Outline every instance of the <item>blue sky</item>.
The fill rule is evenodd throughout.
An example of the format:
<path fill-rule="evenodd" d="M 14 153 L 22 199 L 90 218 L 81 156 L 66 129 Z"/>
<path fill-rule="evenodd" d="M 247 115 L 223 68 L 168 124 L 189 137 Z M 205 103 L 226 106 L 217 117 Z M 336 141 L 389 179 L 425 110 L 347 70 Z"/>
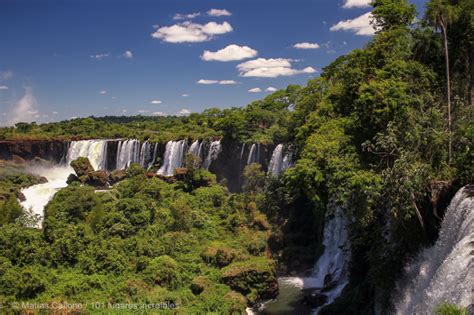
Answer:
<path fill-rule="evenodd" d="M 162 0 L 148 1 L 91 1 L 1 0 L 0 8 L 0 124 L 11 124 L 20 120 L 43 122 L 95 115 L 171 115 L 198 112 L 210 107 L 222 108 L 245 105 L 270 93 L 267 88 L 283 88 L 289 84 L 304 84 L 309 79 L 319 75 L 322 68 L 337 57 L 363 45 L 371 38 L 367 15 L 371 8 L 366 6 L 367 0 L 269 0 L 225 1 Z M 419 11 L 423 10 L 423 0 L 415 0 Z"/>

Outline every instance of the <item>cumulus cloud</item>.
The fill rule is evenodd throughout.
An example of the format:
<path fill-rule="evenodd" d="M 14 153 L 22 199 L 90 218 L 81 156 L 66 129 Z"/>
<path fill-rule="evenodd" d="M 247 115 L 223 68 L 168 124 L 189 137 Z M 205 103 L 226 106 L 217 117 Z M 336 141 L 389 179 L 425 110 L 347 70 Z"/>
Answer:
<path fill-rule="evenodd" d="M 162 103 L 162 101 L 160 100 L 153 100 L 149 103 L 152 104 L 157 105 Z"/>
<path fill-rule="evenodd" d="M 8 90 L 9 89 L 8 86 L 2 85 L 0 85 L 0 90 Z"/>
<path fill-rule="evenodd" d="M 353 19 L 341 21 L 334 25 L 329 29 L 332 31 L 349 31 L 354 33 L 357 35 L 362 35 L 369 36 L 374 35 L 375 31 L 373 27 L 370 23 L 372 16 L 371 12 L 368 12 L 358 17 Z"/>
<path fill-rule="evenodd" d="M 148 113 L 150 112 L 150 110 L 142 109 L 138 110 L 137 112 L 141 114 Z"/>
<path fill-rule="evenodd" d="M 56 111 L 53 111 L 52 113 L 53 115 L 57 115 L 60 114 Z"/>
<path fill-rule="evenodd" d="M 31 122 L 38 117 L 37 102 L 34 96 L 30 87 L 26 87 L 24 96 L 14 104 L 14 106 L 10 114 L 9 123 L 12 125 L 19 122 Z"/>
<path fill-rule="evenodd" d="M 292 46 L 297 49 L 316 49 L 320 48 L 319 44 L 315 43 L 303 42 L 299 42 L 301 43 L 296 43 L 296 44 Z"/>
<path fill-rule="evenodd" d="M 90 55 L 91 58 L 98 60 L 102 60 L 108 57 L 109 57 L 110 54 L 108 53 L 98 53 L 100 54 Z"/>
<path fill-rule="evenodd" d="M 196 13 L 184 14 L 180 14 L 178 13 L 173 16 L 173 20 L 177 20 L 192 19 L 197 17 L 201 15 L 200 14 L 199 12 L 194 12 Z"/>
<path fill-rule="evenodd" d="M 121 56 L 123 58 L 128 59 L 132 59 L 133 57 L 133 53 L 129 50 L 125 51 Z"/>
<path fill-rule="evenodd" d="M 261 88 L 255 87 L 256 88 L 252 88 L 248 90 L 248 92 L 253 93 L 257 93 L 262 92 Z"/>
<path fill-rule="evenodd" d="M 277 88 L 273 87 L 269 86 L 271 87 L 267 87 L 265 91 L 270 92 L 274 92 L 278 90 Z"/>
<path fill-rule="evenodd" d="M 370 6 L 370 4 L 371 0 L 345 0 L 343 6 L 343 8 L 355 8 L 366 7 Z"/>
<path fill-rule="evenodd" d="M 9 70 L 4 70 L 6 71 L 0 71 L 0 80 L 8 80 L 13 77 L 13 72 Z"/>
<path fill-rule="evenodd" d="M 166 42 L 173 43 L 196 42 L 202 42 L 210 40 L 217 35 L 221 35 L 232 31 L 233 29 L 231 25 L 227 22 L 220 23 L 212 22 L 205 24 L 199 24 L 186 21 L 188 22 L 179 23 L 174 25 L 161 27 L 157 28 L 151 35 L 154 38 L 160 39 Z"/>
<path fill-rule="evenodd" d="M 205 50 L 201 56 L 201 59 L 207 61 L 219 61 L 223 62 L 239 60 L 250 58 L 257 56 L 258 52 L 255 50 L 247 46 L 240 46 L 233 44 L 231 44 L 220 50 L 213 52 Z"/>
<path fill-rule="evenodd" d="M 207 13 L 209 16 L 213 16 L 217 17 L 222 16 L 231 16 L 232 14 L 228 10 L 224 9 L 212 9 L 207 12 Z"/>
<path fill-rule="evenodd" d="M 237 84 L 237 82 L 233 80 L 213 80 L 205 79 L 201 79 L 197 81 L 197 84 L 209 85 L 214 84 L 229 85 L 233 84 Z M 186 96 L 188 96 L 187 93 Z"/>
<path fill-rule="evenodd" d="M 102 90 L 98 93 L 103 94 L 107 94 L 107 91 L 106 90 Z"/>
<path fill-rule="evenodd" d="M 185 93 L 180 96 L 184 97 L 188 97 L 190 95 Z"/>
<path fill-rule="evenodd" d="M 165 116 L 167 115 L 163 112 L 159 111 L 157 112 L 153 112 L 152 115 L 155 116 Z"/>
<path fill-rule="evenodd" d="M 296 69 L 292 68 L 292 59 L 281 58 L 271 59 L 260 58 L 248 61 L 237 65 L 237 69 L 242 77 L 262 77 L 273 78 L 281 76 L 292 76 L 298 74 L 306 73 L 308 74 L 317 72 L 315 71 L 317 70 L 311 67 L 307 67 L 303 69 Z"/>
<path fill-rule="evenodd" d="M 191 111 L 188 109 L 184 108 L 182 109 L 177 113 L 182 116 L 183 116 L 191 114 Z"/>

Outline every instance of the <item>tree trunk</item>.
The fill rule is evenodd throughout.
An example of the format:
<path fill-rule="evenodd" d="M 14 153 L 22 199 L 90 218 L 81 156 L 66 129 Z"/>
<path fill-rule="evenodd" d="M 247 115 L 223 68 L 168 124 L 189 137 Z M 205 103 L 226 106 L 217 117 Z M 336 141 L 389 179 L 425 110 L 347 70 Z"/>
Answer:
<path fill-rule="evenodd" d="M 452 129 L 451 106 L 451 93 L 450 82 L 449 59 L 448 45 L 447 30 L 447 25 L 442 24 L 441 22 L 442 32 L 443 30 L 444 46 L 445 53 L 446 75 L 447 96 L 448 122 L 448 139 L 449 143 L 448 152 L 448 163 L 451 164 L 452 158 Z"/>

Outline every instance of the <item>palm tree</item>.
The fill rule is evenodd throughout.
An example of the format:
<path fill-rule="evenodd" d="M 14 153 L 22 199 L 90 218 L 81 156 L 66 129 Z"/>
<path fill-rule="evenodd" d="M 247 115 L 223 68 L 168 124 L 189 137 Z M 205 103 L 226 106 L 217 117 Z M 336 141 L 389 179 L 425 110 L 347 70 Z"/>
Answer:
<path fill-rule="evenodd" d="M 447 101 L 448 117 L 448 139 L 449 143 L 448 152 L 448 160 L 451 164 L 452 156 L 452 129 L 451 106 L 451 92 L 450 81 L 449 58 L 448 39 L 447 32 L 448 26 L 452 23 L 456 16 L 455 11 L 455 7 L 445 0 L 431 0 L 427 5 L 427 10 L 426 15 L 428 18 L 436 27 L 441 29 L 443 37 L 445 58 L 446 74 Z"/>

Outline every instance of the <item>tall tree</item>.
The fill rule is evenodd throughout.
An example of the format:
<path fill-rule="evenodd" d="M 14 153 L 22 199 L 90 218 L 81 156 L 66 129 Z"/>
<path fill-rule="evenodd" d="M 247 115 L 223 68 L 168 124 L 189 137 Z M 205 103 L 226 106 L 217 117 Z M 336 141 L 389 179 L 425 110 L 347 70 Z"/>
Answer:
<path fill-rule="evenodd" d="M 452 138 L 451 95 L 449 60 L 448 35 L 447 33 L 449 25 L 454 21 L 456 14 L 455 7 L 445 0 L 431 0 L 427 5 L 427 10 L 426 15 L 430 22 L 434 24 L 436 27 L 441 29 L 444 43 L 445 62 L 446 72 L 446 85 L 447 101 L 448 123 L 448 154 L 449 164 L 452 160 Z"/>

